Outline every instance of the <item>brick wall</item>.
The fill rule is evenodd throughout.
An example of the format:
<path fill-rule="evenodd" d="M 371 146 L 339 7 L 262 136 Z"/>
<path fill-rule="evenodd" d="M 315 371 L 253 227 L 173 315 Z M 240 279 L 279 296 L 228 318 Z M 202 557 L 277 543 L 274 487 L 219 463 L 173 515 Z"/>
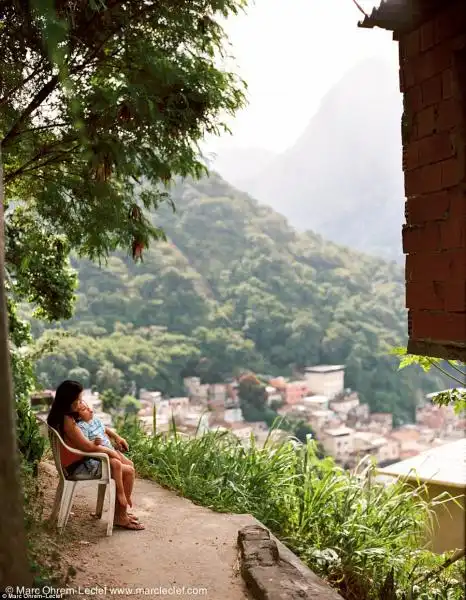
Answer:
<path fill-rule="evenodd" d="M 406 223 L 403 229 L 403 246 L 406 256 L 406 305 L 408 309 L 409 352 L 419 354 L 466 360 L 466 79 L 466 0 L 457 0 L 418 29 L 400 36 L 400 86 L 404 96 L 404 110 L 402 130 L 406 202 L 405 209 Z"/>

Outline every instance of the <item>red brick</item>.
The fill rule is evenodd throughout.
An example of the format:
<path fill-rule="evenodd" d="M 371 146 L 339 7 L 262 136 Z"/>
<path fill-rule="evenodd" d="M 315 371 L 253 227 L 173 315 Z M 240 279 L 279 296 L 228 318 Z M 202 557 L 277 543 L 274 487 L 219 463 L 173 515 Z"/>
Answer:
<path fill-rule="evenodd" d="M 407 223 L 413 225 L 420 224 L 429 221 L 447 219 L 450 205 L 450 194 L 446 191 L 426 195 L 408 197 L 406 201 L 406 207 Z"/>
<path fill-rule="evenodd" d="M 450 207 L 449 211 L 452 218 L 455 219 L 461 219 L 466 217 L 466 192 L 458 189 L 452 190 L 450 201 Z"/>
<path fill-rule="evenodd" d="M 438 104 L 434 127 L 438 132 L 450 130 L 463 124 L 464 120 L 461 104 L 456 98 L 452 97 L 452 98 L 444 100 Z"/>
<path fill-rule="evenodd" d="M 464 248 L 433 253 L 427 253 L 409 254 L 406 258 L 406 267 L 405 271 L 406 277 L 406 281 L 437 281 L 462 280 L 466 278 L 466 265 Z"/>
<path fill-rule="evenodd" d="M 431 48 L 434 44 L 434 21 L 432 20 L 423 24 L 419 30 L 420 34 L 420 47 L 421 53 Z"/>
<path fill-rule="evenodd" d="M 439 282 L 426 281 L 424 282 L 407 282 L 406 287 L 406 307 L 410 309 L 432 310 L 443 310 L 445 305 L 444 298 L 444 284 Z"/>
<path fill-rule="evenodd" d="M 418 56 L 404 61 L 403 66 L 407 87 L 418 84 L 451 67 L 453 62 L 453 53 L 447 44 L 442 45 L 438 45 Z"/>
<path fill-rule="evenodd" d="M 438 191 L 442 189 L 442 163 L 434 163 L 405 173 L 405 191 L 407 196 L 426 194 Z"/>
<path fill-rule="evenodd" d="M 436 252 L 438 253 L 409 254 L 406 258 L 406 281 L 444 281 L 449 267 L 449 257 L 444 253 Z"/>
<path fill-rule="evenodd" d="M 416 56 L 420 53 L 421 46 L 421 42 L 420 29 L 415 30 L 402 36 L 399 43 L 400 47 L 400 54 L 402 58 L 408 58 Z"/>
<path fill-rule="evenodd" d="M 453 70 L 454 69 L 450 68 L 443 71 L 442 76 L 442 95 L 443 99 L 449 99 L 453 97 L 454 91 L 454 81 Z"/>
<path fill-rule="evenodd" d="M 417 85 L 412 87 L 405 92 L 405 102 L 409 111 L 413 114 L 418 112 L 423 109 L 421 85 Z"/>
<path fill-rule="evenodd" d="M 405 173 L 405 188 L 406 196 L 425 194 L 438 191 L 442 189 L 442 163 L 434 163 Z"/>
<path fill-rule="evenodd" d="M 466 280 L 466 259 L 464 247 L 459 249 L 454 249 L 446 252 L 450 255 L 450 260 L 448 272 L 448 280 Z"/>
<path fill-rule="evenodd" d="M 403 159 L 403 171 L 409 171 L 417 168 L 420 166 L 419 157 L 419 143 L 415 141 L 406 144 L 403 148 L 402 161 Z"/>
<path fill-rule="evenodd" d="M 415 66 L 414 61 L 409 61 L 405 59 L 401 62 L 400 67 L 402 73 L 401 78 L 402 76 L 403 87 L 405 91 L 416 85 Z"/>
<path fill-rule="evenodd" d="M 466 313 L 451 313 L 436 311 L 419 311 L 413 310 L 411 315 L 412 321 L 412 338 L 417 339 L 458 342 L 466 340 Z"/>
<path fill-rule="evenodd" d="M 421 168 L 421 193 L 429 193 L 438 191 L 442 188 L 443 184 L 442 179 L 442 165 L 445 163 L 435 163 Z"/>
<path fill-rule="evenodd" d="M 464 5 L 464 0 L 456 0 L 456 2 L 447 7 L 444 11 L 442 11 L 434 21 L 434 41 L 437 45 L 445 40 L 450 39 L 462 33 L 466 27 L 466 11 Z"/>
<path fill-rule="evenodd" d="M 433 221 L 420 225 L 405 225 L 402 230 L 403 250 L 404 254 L 410 254 L 412 253 L 441 250 L 440 234 L 440 228 L 438 223 Z"/>
<path fill-rule="evenodd" d="M 418 164 L 422 166 L 441 161 L 455 156 L 456 151 L 455 136 L 447 131 L 439 134 L 434 134 L 419 140 L 416 146 L 418 154 Z"/>
<path fill-rule="evenodd" d="M 445 283 L 444 294 L 444 302 L 445 310 L 449 312 L 466 312 L 466 281 L 451 281 Z"/>
<path fill-rule="evenodd" d="M 436 111 L 434 106 L 430 106 L 420 111 L 416 115 L 416 136 L 419 138 L 425 137 L 431 135 L 436 132 Z"/>
<path fill-rule="evenodd" d="M 450 216 L 449 219 L 439 224 L 440 232 L 440 248 L 445 249 L 464 248 L 465 252 L 465 262 L 466 260 L 466 216 L 461 219 Z"/>
<path fill-rule="evenodd" d="M 460 157 L 453 157 L 455 158 L 450 158 L 440 163 L 442 172 L 441 178 L 442 182 L 442 187 L 446 188 L 451 187 L 457 185 L 465 179 L 465 165 L 464 160 Z"/>
<path fill-rule="evenodd" d="M 440 73 L 426 80 L 421 84 L 422 96 L 422 106 L 425 107 L 430 106 L 439 102 L 442 100 L 442 73 Z"/>
<path fill-rule="evenodd" d="M 461 54 L 462 51 L 466 50 L 466 33 L 464 30 L 457 36 L 456 36 L 449 42 L 452 50 L 459 53 L 460 67 L 463 62 Z M 465 27 L 464 29 L 466 29 L 466 25 Z M 463 56 L 464 58 L 464 53 Z"/>

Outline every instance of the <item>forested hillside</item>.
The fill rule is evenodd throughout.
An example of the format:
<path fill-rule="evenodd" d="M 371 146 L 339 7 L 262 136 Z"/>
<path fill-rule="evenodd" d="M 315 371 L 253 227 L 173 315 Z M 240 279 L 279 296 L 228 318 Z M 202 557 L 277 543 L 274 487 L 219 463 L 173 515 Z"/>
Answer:
<path fill-rule="evenodd" d="M 171 192 L 178 211 L 174 214 L 168 205 L 156 213 L 157 223 L 165 229 L 169 241 L 154 245 L 139 264 L 123 254 L 113 255 L 102 269 L 88 261 L 74 261 L 80 280 L 75 317 L 61 326 L 74 332 L 60 341 L 58 349 L 38 362 L 37 369 L 44 385 L 53 385 L 71 374 L 91 384 L 126 388 L 134 381 L 137 387 L 155 388 L 171 394 L 182 394 L 182 376 L 198 374 L 206 381 L 216 382 L 247 368 L 264 374 L 292 374 L 292 368 L 321 363 L 347 364 L 347 386 L 357 390 L 374 410 L 392 410 L 400 420 L 412 418 L 414 402 L 422 387 L 430 383 L 416 371 L 397 372 L 397 362 L 388 355 L 391 347 L 404 343 L 406 328 L 403 273 L 399 266 L 334 245 L 311 233 L 299 234 L 279 214 L 237 191 L 215 174 L 211 178 L 176 185 Z M 44 325 L 35 321 L 34 332 L 41 335 Z"/>

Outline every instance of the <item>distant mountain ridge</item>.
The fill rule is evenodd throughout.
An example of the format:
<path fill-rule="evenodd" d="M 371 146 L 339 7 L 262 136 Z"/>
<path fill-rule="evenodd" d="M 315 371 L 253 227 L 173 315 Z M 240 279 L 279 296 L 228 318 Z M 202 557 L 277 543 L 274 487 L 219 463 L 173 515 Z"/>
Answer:
<path fill-rule="evenodd" d="M 397 261 L 402 257 L 401 240 L 401 229 L 404 217 L 401 134 L 402 97 L 399 91 L 397 71 L 382 59 L 369 59 L 360 63 L 346 74 L 325 96 L 320 108 L 296 143 L 265 166 L 257 165 L 255 177 L 235 184 L 288 218 L 291 225 L 302 231 L 309 229 L 337 243 Z M 222 162 L 214 165 L 221 175 L 228 178 L 227 156 Z M 230 159 L 239 170 L 240 158 L 238 154 Z M 245 154 L 244 161 L 250 164 L 251 158 Z"/>

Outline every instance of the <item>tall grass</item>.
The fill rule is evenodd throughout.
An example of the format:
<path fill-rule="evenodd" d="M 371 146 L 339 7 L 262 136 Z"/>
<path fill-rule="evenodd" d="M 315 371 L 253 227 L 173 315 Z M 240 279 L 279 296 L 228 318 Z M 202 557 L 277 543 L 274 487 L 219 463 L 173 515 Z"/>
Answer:
<path fill-rule="evenodd" d="M 263 448 L 257 447 L 252 437 L 247 449 L 230 432 L 211 432 L 202 436 L 188 438 L 174 431 L 169 435 L 146 436 L 134 420 L 126 420 L 121 428 L 130 443 L 132 458 L 140 475 L 152 479 L 201 505 L 223 512 L 250 513 L 268 527 L 317 573 L 328 580 L 348 600 L 391 600 L 396 598 L 423 600 L 459 600 L 463 598 L 462 570 L 456 565 L 419 585 L 413 583 L 440 564 L 444 559 L 422 549 L 425 532 L 431 520 L 431 507 L 423 500 L 422 485 L 416 489 L 400 482 L 388 487 L 371 482 L 372 466 L 354 475 L 336 466 L 332 459 L 318 460 L 313 442 L 303 445 L 287 440 L 275 444 L 269 439 Z"/>

